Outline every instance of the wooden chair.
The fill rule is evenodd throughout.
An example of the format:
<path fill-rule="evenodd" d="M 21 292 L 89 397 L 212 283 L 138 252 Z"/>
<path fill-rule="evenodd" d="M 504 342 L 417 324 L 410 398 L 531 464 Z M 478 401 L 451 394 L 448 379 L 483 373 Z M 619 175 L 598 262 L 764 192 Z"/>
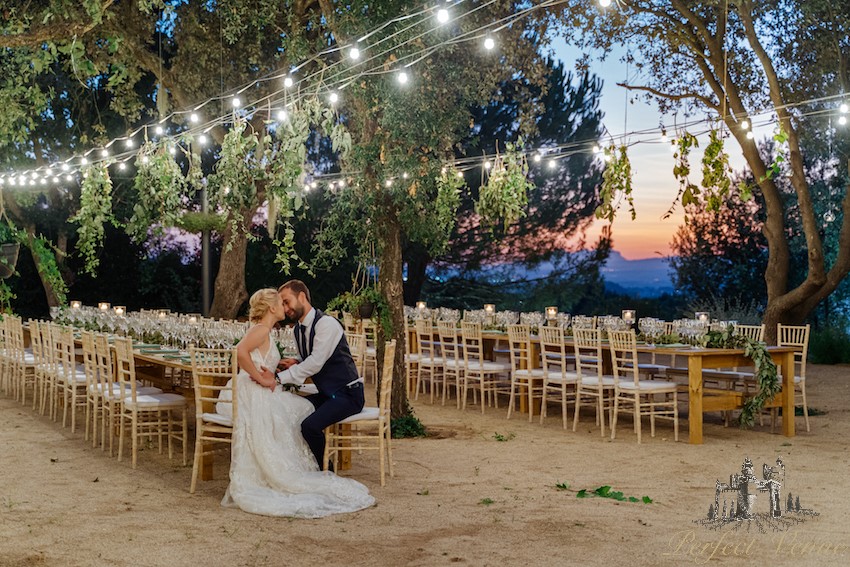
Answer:
<path fill-rule="evenodd" d="M 362 334 L 365 336 L 366 342 L 364 353 L 364 362 L 363 364 L 364 370 L 361 376 L 366 379 L 367 374 L 371 374 L 372 382 L 377 383 L 378 377 L 377 356 L 376 341 L 377 331 L 375 322 L 369 318 L 361 321 Z"/>
<path fill-rule="evenodd" d="M 457 401 L 457 407 L 460 408 L 460 392 L 464 374 L 464 363 L 461 346 L 458 340 L 458 330 L 455 321 L 438 321 L 437 326 L 443 361 L 442 384 L 442 405 L 446 404 L 447 391 L 449 387 L 454 387 Z"/>
<path fill-rule="evenodd" d="M 567 429 L 568 411 L 568 401 L 577 399 L 577 392 L 578 374 L 568 370 L 568 358 L 563 329 L 559 327 L 553 327 L 541 326 L 539 329 L 544 373 L 540 422 L 543 423 L 548 412 L 547 403 L 549 393 L 558 393 L 561 401 L 563 429 Z"/>
<path fill-rule="evenodd" d="M 364 378 L 365 374 L 366 335 L 360 334 L 346 333 L 346 339 L 348 343 L 350 352 L 353 359 L 359 376 Z"/>
<path fill-rule="evenodd" d="M 468 395 L 468 390 L 470 383 L 477 383 L 481 398 L 481 410 L 484 414 L 486 401 L 492 398 L 493 405 L 498 409 L 498 393 L 501 391 L 506 394 L 510 391 L 508 381 L 502 381 L 499 377 L 509 375 L 511 368 L 510 363 L 495 362 L 485 360 L 484 344 L 482 328 L 482 324 L 477 322 L 461 321 L 461 328 L 464 365 L 464 372 L 462 384 L 462 400 L 461 409 L 465 411 Z"/>
<path fill-rule="evenodd" d="M 66 425 L 70 407 L 71 433 L 76 431 L 76 414 L 78 406 L 84 409 L 87 402 L 86 397 L 87 377 L 84 367 L 76 362 L 74 334 L 71 327 L 60 327 L 56 330 L 58 337 L 55 343 L 58 353 L 56 383 L 62 394 L 63 412 L 62 423 L 64 428 Z"/>
<path fill-rule="evenodd" d="M 236 421 L 238 409 L 236 390 L 238 375 L 237 353 L 235 347 L 230 349 L 206 349 L 190 348 L 190 352 L 194 390 L 196 424 L 195 433 L 195 445 L 192 476 L 189 493 L 194 493 L 203 457 L 212 455 L 222 448 L 222 444 L 232 446 L 234 425 Z M 231 412 L 217 412 L 217 404 L 226 404 L 230 406 Z"/>
<path fill-rule="evenodd" d="M 48 367 L 46 355 L 42 338 L 43 323 L 32 319 L 28 321 L 31 347 L 35 361 L 34 374 L 33 401 L 32 408 L 34 412 L 39 406 L 45 372 Z"/>
<path fill-rule="evenodd" d="M 120 434 L 119 438 L 118 461 L 123 460 L 123 450 L 126 428 L 125 420 L 129 421 L 132 449 L 132 468 L 136 468 L 139 439 L 145 437 L 158 438 L 160 454 L 162 451 L 161 439 L 164 434 L 167 438 L 169 460 L 173 457 L 173 439 L 181 440 L 183 447 L 183 465 L 186 466 L 187 414 L 186 398 L 178 394 L 166 393 L 142 395 L 138 391 L 131 339 L 117 337 L 115 341 L 116 365 L 115 371 L 120 385 L 119 424 Z M 182 419 L 182 437 L 173 430 L 172 412 L 179 412 Z"/>
<path fill-rule="evenodd" d="M 420 354 L 418 350 L 414 326 L 411 334 L 411 328 L 408 327 L 405 337 L 405 349 L 404 356 L 406 376 L 406 389 L 408 399 L 411 399 L 417 390 L 419 377 L 419 366 Z"/>
<path fill-rule="evenodd" d="M 637 362 L 638 357 L 634 330 L 627 331 L 609 331 L 610 347 L 614 370 L 615 384 L 614 408 L 611 427 L 611 438 L 615 439 L 618 414 L 624 405 L 631 408 L 634 418 L 634 427 L 639 445 L 641 441 L 641 418 L 645 415 L 650 416 L 651 436 L 655 436 L 655 418 L 672 419 L 674 426 L 674 439 L 678 442 L 678 427 L 677 386 L 674 382 L 658 380 L 640 380 Z"/>
<path fill-rule="evenodd" d="M 808 347 L 810 332 L 810 325 L 796 326 L 777 324 L 777 346 L 794 347 L 795 369 L 794 373 L 795 401 L 796 406 L 797 391 L 800 393 L 807 433 L 810 431 L 806 391 L 806 368 Z M 774 425 L 776 412 L 773 408 L 772 413 Z M 790 415 L 789 420 L 794 418 Z"/>
<path fill-rule="evenodd" d="M 7 329 L 7 348 L 9 348 L 12 359 L 11 364 L 11 378 L 14 398 L 25 405 L 27 390 L 32 388 L 35 397 L 36 371 L 37 361 L 31 349 L 24 348 L 24 339 L 23 324 L 20 317 L 7 315 L 8 322 Z"/>
<path fill-rule="evenodd" d="M 326 443 L 323 461 L 325 470 L 329 469 L 328 464 L 342 452 L 349 451 L 377 450 L 379 454 L 381 487 L 385 485 L 385 473 L 388 468 L 390 476 L 394 477 L 394 468 L 392 458 L 392 441 L 390 411 L 393 383 L 393 373 L 396 345 L 395 340 L 386 343 L 383 361 L 383 370 L 380 382 L 379 401 L 378 407 L 364 407 L 362 411 L 326 429 Z M 349 433 L 341 425 L 352 425 Z"/>
<path fill-rule="evenodd" d="M 576 384 L 576 399 L 573 424 L 573 431 L 576 431 L 582 403 L 591 401 L 596 407 L 596 423 L 601 429 L 601 436 L 605 436 L 605 411 L 609 411 L 609 419 L 613 419 L 613 410 L 616 382 L 614 376 L 603 374 L 603 350 L 600 329 L 575 329 L 573 339 L 578 380 Z"/>
<path fill-rule="evenodd" d="M 419 350 L 419 357 L 418 364 L 419 368 L 415 399 L 418 399 L 420 391 L 424 392 L 426 385 L 426 374 L 428 379 L 427 384 L 430 389 L 430 402 L 434 403 L 434 392 L 437 384 L 441 381 L 444 370 L 444 360 L 438 352 L 437 341 L 434 341 L 434 331 L 432 322 L 428 320 L 419 320 L 415 321 L 417 339 Z"/>
<path fill-rule="evenodd" d="M 84 439 L 88 440 L 91 434 L 92 448 L 97 446 L 99 420 L 103 418 L 103 404 L 101 392 L 101 387 L 98 375 L 98 367 L 94 341 L 94 334 L 89 331 L 83 331 L 80 335 L 83 357 L 83 365 L 86 377 L 86 390 L 85 429 Z"/>
<path fill-rule="evenodd" d="M 509 420 L 516 404 L 516 396 L 523 387 L 527 395 L 528 411 L 528 421 L 533 422 L 534 409 L 534 399 L 542 400 L 544 388 L 543 382 L 545 373 L 543 368 L 536 368 L 532 356 L 531 331 L 530 326 L 526 324 L 513 324 L 508 326 L 508 342 L 511 366 L 511 384 L 510 397 L 507 415 Z"/>

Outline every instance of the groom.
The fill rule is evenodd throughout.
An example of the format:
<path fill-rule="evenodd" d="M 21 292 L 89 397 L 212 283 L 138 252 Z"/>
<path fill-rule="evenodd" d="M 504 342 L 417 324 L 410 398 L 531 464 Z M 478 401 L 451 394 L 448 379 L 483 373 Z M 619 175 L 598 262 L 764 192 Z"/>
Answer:
<path fill-rule="evenodd" d="M 319 392 L 307 397 L 317 409 L 301 423 L 302 435 L 313 453 L 321 470 L 323 463 L 325 444 L 324 428 L 362 411 L 365 402 L 363 380 L 359 376 L 341 325 L 337 320 L 312 307 L 308 288 L 301 280 L 289 280 L 278 289 L 288 319 L 297 321 L 294 334 L 299 357 L 281 360 L 283 369 L 275 378 L 278 383 L 303 384 L 310 376 Z"/>

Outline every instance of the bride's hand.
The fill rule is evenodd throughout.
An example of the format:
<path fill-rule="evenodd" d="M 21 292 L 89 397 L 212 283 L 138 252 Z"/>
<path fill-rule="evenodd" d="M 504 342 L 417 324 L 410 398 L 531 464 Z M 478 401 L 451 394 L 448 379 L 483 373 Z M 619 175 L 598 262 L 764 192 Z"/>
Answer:
<path fill-rule="evenodd" d="M 293 358 L 286 358 L 281 360 L 278 364 L 278 368 L 281 370 L 285 370 L 298 363 L 297 359 Z"/>
<path fill-rule="evenodd" d="M 274 391 L 277 385 L 274 375 L 267 367 L 261 366 L 260 371 L 261 380 L 256 380 L 261 386 L 267 387 L 271 390 Z"/>

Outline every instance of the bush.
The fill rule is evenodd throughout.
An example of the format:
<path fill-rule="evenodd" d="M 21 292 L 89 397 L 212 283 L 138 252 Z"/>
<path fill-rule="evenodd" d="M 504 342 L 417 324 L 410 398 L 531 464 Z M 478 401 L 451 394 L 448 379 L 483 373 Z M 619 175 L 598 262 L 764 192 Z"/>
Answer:
<path fill-rule="evenodd" d="M 426 429 L 420 420 L 411 412 L 400 418 L 391 420 L 391 429 L 393 438 L 399 438 L 422 437 L 426 436 Z"/>
<path fill-rule="evenodd" d="M 831 364 L 850 363 L 850 338 L 846 330 L 832 327 L 820 330 L 813 331 L 810 339 L 809 348 L 808 361 L 815 364 Z"/>

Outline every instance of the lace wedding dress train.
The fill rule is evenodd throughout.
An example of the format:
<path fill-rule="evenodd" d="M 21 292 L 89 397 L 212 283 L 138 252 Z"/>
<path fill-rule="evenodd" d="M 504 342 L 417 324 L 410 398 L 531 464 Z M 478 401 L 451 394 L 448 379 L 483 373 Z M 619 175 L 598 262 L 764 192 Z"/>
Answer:
<path fill-rule="evenodd" d="M 256 384 L 245 371 L 240 373 L 237 379 L 238 414 L 234 427 L 229 486 L 222 502 L 224 507 L 237 507 L 247 512 L 264 515 L 309 518 L 320 518 L 331 514 L 352 512 L 372 506 L 376 502 L 365 486 L 355 480 L 339 477 L 332 473 L 319 471 L 314 457 L 301 435 L 300 424 L 313 410 L 312 403 L 298 395 L 281 391 L 280 386 L 273 391 Z M 275 369 L 281 357 L 275 344 L 273 340 L 265 357 L 257 349 L 251 353 L 254 365 Z M 220 404 L 219 413 L 224 413 L 229 404 Z"/>

